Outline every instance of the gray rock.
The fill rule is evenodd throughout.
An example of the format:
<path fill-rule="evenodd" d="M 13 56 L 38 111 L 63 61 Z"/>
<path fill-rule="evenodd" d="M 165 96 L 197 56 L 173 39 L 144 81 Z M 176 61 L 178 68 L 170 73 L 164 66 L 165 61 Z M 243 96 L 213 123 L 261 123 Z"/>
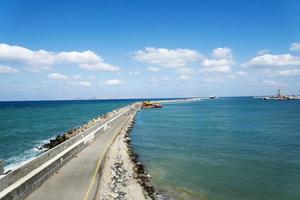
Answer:
<path fill-rule="evenodd" d="M 120 194 L 112 192 L 108 194 L 115 199 L 117 199 L 119 195 Z"/>

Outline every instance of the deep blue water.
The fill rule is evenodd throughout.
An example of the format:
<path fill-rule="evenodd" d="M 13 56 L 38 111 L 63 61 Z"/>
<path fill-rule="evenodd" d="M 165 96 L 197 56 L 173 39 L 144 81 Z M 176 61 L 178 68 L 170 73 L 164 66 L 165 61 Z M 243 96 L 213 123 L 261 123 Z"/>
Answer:
<path fill-rule="evenodd" d="M 152 176 L 152 181 L 157 189 L 161 190 L 178 199 L 244 200 L 300 200 L 300 101 L 265 101 L 261 99 L 249 98 L 220 98 L 213 100 L 205 100 L 189 103 L 179 103 L 165 104 L 162 109 L 153 109 L 143 110 L 138 113 L 136 123 L 132 133 L 132 137 L 135 150 Z"/>

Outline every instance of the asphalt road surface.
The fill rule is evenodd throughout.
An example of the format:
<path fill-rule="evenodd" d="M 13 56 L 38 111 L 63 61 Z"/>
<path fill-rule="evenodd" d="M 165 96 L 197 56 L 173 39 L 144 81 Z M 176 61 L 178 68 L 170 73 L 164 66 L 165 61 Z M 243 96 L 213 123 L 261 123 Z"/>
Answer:
<path fill-rule="evenodd" d="M 107 150 L 109 146 L 112 142 L 115 137 L 119 132 L 129 118 L 129 116 L 122 115 L 122 116 L 115 120 L 114 124 L 104 133 L 95 138 L 94 141 L 85 148 L 60 169 L 42 185 L 29 196 L 26 198 L 29 200 L 89 200 L 94 199 L 97 189 L 98 185 L 99 177 L 98 169 L 101 162 L 104 158 Z"/>

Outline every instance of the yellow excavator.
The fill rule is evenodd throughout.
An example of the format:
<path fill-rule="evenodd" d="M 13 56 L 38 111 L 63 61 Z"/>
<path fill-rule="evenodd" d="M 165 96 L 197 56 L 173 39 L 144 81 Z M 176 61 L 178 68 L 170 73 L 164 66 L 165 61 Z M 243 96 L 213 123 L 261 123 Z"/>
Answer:
<path fill-rule="evenodd" d="M 144 101 L 142 107 L 143 108 L 163 108 L 161 107 L 163 106 L 158 103 L 156 103 L 148 101 Z"/>

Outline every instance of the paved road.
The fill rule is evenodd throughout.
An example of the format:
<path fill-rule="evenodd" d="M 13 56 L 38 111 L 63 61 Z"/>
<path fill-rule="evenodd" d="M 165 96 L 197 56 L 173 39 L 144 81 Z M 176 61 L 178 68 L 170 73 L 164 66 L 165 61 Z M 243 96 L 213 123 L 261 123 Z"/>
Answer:
<path fill-rule="evenodd" d="M 55 174 L 46 181 L 41 187 L 34 191 L 31 195 L 26 198 L 29 200 L 88 200 L 93 199 L 97 189 L 99 179 L 99 175 L 97 172 L 97 167 L 103 159 L 108 147 L 127 120 L 129 116 L 123 116 L 118 118 L 110 128 L 104 133 L 95 138 L 95 140 L 72 159 L 65 165 Z"/>

